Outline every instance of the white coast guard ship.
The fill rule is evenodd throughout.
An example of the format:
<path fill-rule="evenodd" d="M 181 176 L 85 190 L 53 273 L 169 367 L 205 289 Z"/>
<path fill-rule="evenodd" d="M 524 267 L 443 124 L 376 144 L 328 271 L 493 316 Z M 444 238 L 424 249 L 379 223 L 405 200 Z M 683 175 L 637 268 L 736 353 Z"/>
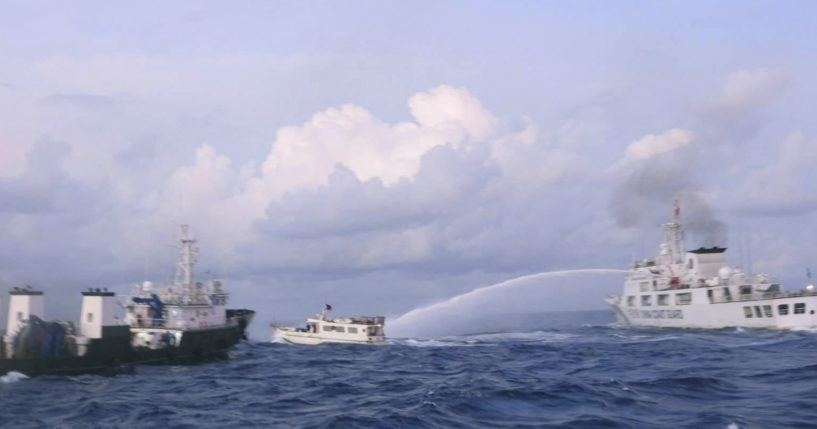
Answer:
<path fill-rule="evenodd" d="M 182 346 L 185 339 L 206 340 L 213 343 L 198 345 L 197 349 L 223 349 L 229 343 L 236 343 L 226 333 L 237 327 L 241 329 L 242 334 L 255 312 L 248 310 L 226 310 L 228 295 L 220 281 L 216 280 L 205 283 L 195 282 L 193 269 L 197 261 L 198 249 L 194 248 L 195 241 L 190 237 L 188 225 L 182 225 L 180 238 L 181 246 L 174 279 L 171 283 L 163 287 L 155 287 L 152 282 L 144 282 L 133 287 L 125 308 L 126 312 L 124 322 L 131 327 L 132 346 L 153 349 Z"/>
<path fill-rule="evenodd" d="M 765 274 L 750 275 L 726 265 L 725 248 L 715 247 L 682 251 L 683 231 L 679 220 L 680 210 L 676 204 L 674 216 L 664 225 L 665 239 L 655 260 L 636 261 L 625 281 L 622 296 L 607 296 L 606 301 L 612 308 L 620 323 L 638 326 L 705 328 L 743 327 L 784 329 L 798 327 L 817 327 L 817 292 L 811 283 L 801 290 L 783 291 L 780 285 Z"/>
<path fill-rule="evenodd" d="M 370 317 L 366 316 L 352 317 L 326 318 L 326 313 L 333 309 L 327 303 L 321 313 L 312 318 L 308 318 L 304 328 L 290 327 L 282 327 L 271 324 L 273 339 L 278 338 L 290 343 L 309 345 L 316 345 L 324 343 L 345 343 L 368 344 L 380 343 L 385 341 L 385 335 L 384 331 L 385 317 L 381 316 Z"/>

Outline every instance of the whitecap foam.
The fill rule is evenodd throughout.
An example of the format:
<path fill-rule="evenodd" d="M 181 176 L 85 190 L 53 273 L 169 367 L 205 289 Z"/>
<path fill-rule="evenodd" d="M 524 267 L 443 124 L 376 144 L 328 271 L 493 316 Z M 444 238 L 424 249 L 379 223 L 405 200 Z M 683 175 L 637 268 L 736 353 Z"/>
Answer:
<path fill-rule="evenodd" d="M 555 342 L 569 340 L 578 336 L 577 335 L 565 333 L 542 331 L 533 331 L 529 332 L 512 332 L 494 333 L 470 335 L 466 337 L 472 341 L 487 342 L 501 342 L 505 341 L 524 342 Z"/>
<path fill-rule="evenodd" d="M 290 344 L 282 338 L 278 336 L 274 335 L 272 335 L 270 341 L 269 340 L 270 343 L 283 344 Z"/>
<path fill-rule="evenodd" d="M 390 344 L 404 345 L 416 347 L 457 347 L 487 345 L 506 342 L 518 342 L 541 343 L 568 341 L 574 338 L 578 337 L 578 335 L 564 333 L 543 331 L 533 331 L 531 332 L 506 332 L 477 334 L 462 336 L 449 336 L 435 339 L 425 338 L 394 338 L 387 340 Z"/>
<path fill-rule="evenodd" d="M 387 342 L 394 345 L 403 345 L 413 347 L 466 347 L 475 345 L 475 343 L 470 343 L 466 341 L 451 339 L 443 339 L 439 340 L 435 339 L 418 339 L 409 338 L 405 339 L 388 339 Z"/>
<path fill-rule="evenodd" d="M 676 340 L 682 338 L 679 336 L 661 336 L 639 335 L 631 335 L 617 334 L 613 333 L 612 336 L 626 341 L 632 343 L 645 343 L 656 342 L 671 341 Z"/>
<path fill-rule="evenodd" d="M 29 378 L 28 376 L 22 373 L 15 371 L 11 371 L 4 376 L 0 376 L 0 383 L 8 384 L 18 382 L 25 379 Z"/>

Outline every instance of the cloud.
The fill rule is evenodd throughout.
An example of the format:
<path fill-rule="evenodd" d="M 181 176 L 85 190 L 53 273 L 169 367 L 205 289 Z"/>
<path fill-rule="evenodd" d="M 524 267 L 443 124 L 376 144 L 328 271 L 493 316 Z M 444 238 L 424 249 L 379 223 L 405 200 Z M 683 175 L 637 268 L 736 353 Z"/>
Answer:
<path fill-rule="evenodd" d="M 414 180 L 405 179 L 388 186 L 376 177 L 362 182 L 350 169 L 339 163 L 326 184 L 314 190 L 306 189 L 286 194 L 279 200 L 273 200 L 267 208 L 265 218 L 254 225 L 261 235 L 255 243 L 253 253 L 267 255 L 281 251 L 287 253 L 264 263 L 283 267 L 308 267 L 319 270 L 386 268 L 395 265 L 430 261 L 444 253 L 449 245 L 445 230 L 482 198 L 485 187 L 498 172 L 495 166 L 486 164 L 487 151 L 476 151 L 446 146 L 431 148 L 423 157 Z"/>
<path fill-rule="evenodd" d="M 661 134 L 649 134 L 633 142 L 626 148 L 623 163 L 629 163 L 647 160 L 657 155 L 673 151 L 693 141 L 694 135 L 692 131 L 677 128 L 673 128 Z"/>
<path fill-rule="evenodd" d="M 25 168 L 18 176 L 0 179 L 0 230 L 4 238 L 0 246 L 0 281 L 17 283 L 23 282 L 59 290 L 66 283 L 73 285 L 77 282 L 96 280 L 109 276 L 113 267 L 111 263 L 111 226 L 121 219 L 106 203 L 106 189 L 85 186 L 66 173 L 63 166 L 71 148 L 65 143 L 49 140 L 37 141 L 27 154 Z"/>
<path fill-rule="evenodd" d="M 530 123 L 516 133 L 496 134 L 497 121 L 468 92 L 442 86 L 421 94 L 425 118 L 414 123 L 385 124 L 354 105 L 325 111 L 300 127 L 290 127 L 280 132 L 259 177 L 250 180 L 242 197 L 266 195 L 266 211 L 253 223 L 256 235 L 240 246 L 243 254 L 263 256 L 254 260 L 250 269 L 313 270 L 333 272 L 409 268 L 435 271 L 466 272 L 472 269 L 515 268 L 557 251 L 546 244 L 555 237 L 529 244 L 525 239 L 537 234 L 548 236 L 553 225 L 565 225 L 559 234 L 581 227 L 579 219 L 560 216 L 559 200 L 573 197 L 572 190 L 585 184 L 579 169 L 580 157 L 565 147 L 545 143 Z M 479 127 L 443 108 L 449 105 L 452 97 L 472 107 L 455 111 L 477 112 L 491 127 Z M 413 161 L 403 174 L 393 174 L 408 164 L 393 161 L 395 153 L 412 155 L 403 159 Z M 281 188 L 270 187 L 265 195 L 257 187 L 275 185 L 273 178 L 290 178 Z M 428 112 L 438 112 L 444 120 L 434 120 Z M 539 218 L 554 220 L 531 227 Z M 379 164 L 392 167 L 378 170 Z"/>
<path fill-rule="evenodd" d="M 61 164 L 70 152 L 70 148 L 67 144 L 44 140 L 35 144 L 26 157 L 26 166 L 23 172 L 16 177 L 0 178 L 0 213 L 9 213 L 16 214 L 45 212 L 56 210 L 60 194 L 69 183 Z"/>
<path fill-rule="evenodd" d="M 720 96 L 704 105 L 705 111 L 725 120 L 731 120 L 745 113 L 759 108 L 768 104 L 778 97 L 789 84 L 789 75 L 782 71 L 763 68 L 751 70 L 741 70 L 734 72 L 728 76 Z"/>
<path fill-rule="evenodd" d="M 498 121 L 482 107 L 481 103 L 463 88 L 455 88 L 444 85 L 433 88 L 426 92 L 416 94 L 409 99 L 409 106 L 412 114 L 421 126 L 431 128 L 442 128 L 451 127 L 463 130 L 475 140 L 481 140 L 487 138 L 494 131 Z"/>
<path fill-rule="evenodd" d="M 370 198 L 381 187 L 406 188 L 404 183 L 414 181 L 421 167 L 422 159 L 436 147 L 458 148 L 467 142 L 481 142 L 476 138 L 493 127 L 496 119 L 482 107 L 478 100 L 462 89 L 440 86 L 411 97 L 409 104 L 423 117 L 415 122 L 386 123 L 376 118 L 364 108 L 349 104 L 319 112 L 301 126 L 286 126 L 278 130 L 270 151 L 259 167 L 250 164 L 237 168 L 231 166 L 227 158 L 221 158 L 210 148 L 205 159 L 198 155 L 194 170 L 184 167 L 174 172 L 160 200 L 166 207 L 183 192 L 196 208 L 197 217 L 213 220 L 219 219 L 231 225 L 229 236 L 235 237 L 229 245 L 250 239 L 252 223 L 267 217 L 270 205 L 281 207 L 280 202 L 292 193 L 296 199 L 329 185 L 330 191 L 323 190 L 318 193 L 352 192 L 342 185 L 352 179 L 368 183 L 353 192 L 367 189 L 363 194 Z M 435 195 L 441 195 L 451 188 L 448 182 L 434 183 Z M 387 199 L 383 204 L 393 204 L 394 193 L 381 191 L 377 194 Z M 313 216 L 297 215 L 297 219 L 317 221 Z M 476 120 L 487 121 L 489 125 L 478 125 Z M 183 191 L 184 186 L 192 186 L 191 192 Z M 294 227 L 289 234 L 301 234 Z"/>
<path fill-rule="evenodd" d="M 773 162 L 759 169 L 750 171 L 747 178 L 737 194 L 740 196 L 735 203 L 738 211 L 746 214 L 767 215 L 772 216 L 804 214 L 817 210 L 817 197 L 812 184 L 817 183 L 817 172 L 814 167 L 817 163 L 817 141 L 808 138 L 801 133 L 795 132 L 789 134 L 778 146 L 778 158 Z"/>

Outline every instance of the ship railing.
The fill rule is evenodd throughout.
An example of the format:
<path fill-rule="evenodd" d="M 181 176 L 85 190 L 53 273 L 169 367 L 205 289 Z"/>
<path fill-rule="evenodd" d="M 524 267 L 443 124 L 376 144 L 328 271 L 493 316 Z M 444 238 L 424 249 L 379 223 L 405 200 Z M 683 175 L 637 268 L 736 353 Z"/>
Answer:
<path fill-rule="evenodd" d="M 817 296 L 817 291 L 798 290 L 798 291 L 757 292 L 749 294 L 739 294 L 732 296 L 719 296 L 710 298 L 710 302 L 715 303 L 723 303 L 732 302 L 751 301 L 768 299 L 791 298 L 810 296 Z"/>

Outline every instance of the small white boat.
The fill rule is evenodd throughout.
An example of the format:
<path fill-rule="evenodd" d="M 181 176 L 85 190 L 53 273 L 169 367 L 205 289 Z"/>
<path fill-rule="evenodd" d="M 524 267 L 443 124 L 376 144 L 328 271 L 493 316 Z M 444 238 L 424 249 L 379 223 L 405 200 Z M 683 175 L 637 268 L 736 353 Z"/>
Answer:
<path fill-rule="evenodd" d="M 305 327 L 282 327 L 271 324 L 273 339 L 278 338 L 293 344 L 316 345 L 324 343 L 340 343 L 371 344 L 385 342 L 384 328 L 385 316 L 377 316 L 369 317 L 365 316 L 351 317 L 327 318 L 325 313 L 331 310 L 331 306 L 327 304 L 324 310 L 313 318 L 308 318 Z"/>

